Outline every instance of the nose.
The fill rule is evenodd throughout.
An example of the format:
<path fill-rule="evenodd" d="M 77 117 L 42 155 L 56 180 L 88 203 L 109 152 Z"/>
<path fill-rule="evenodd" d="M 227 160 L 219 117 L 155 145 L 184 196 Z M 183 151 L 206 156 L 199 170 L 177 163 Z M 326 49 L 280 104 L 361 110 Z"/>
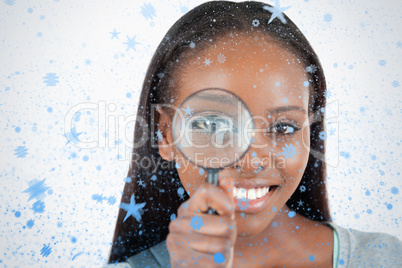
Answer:
<path fill-rule="evenodd" d="M 273 151 L 271 146 L 262 146 L 261 143 L 259 147 L 255 147 L 251 146 L 241 159 L 235 163 L 234 162 L 233 168 L 239 170 L 242 174 L 242 176 L 254 176 L 260 172 L 265 170 L 274 168 L 273 163 L 275 163 L 276 154 L 274 150 Z"/>

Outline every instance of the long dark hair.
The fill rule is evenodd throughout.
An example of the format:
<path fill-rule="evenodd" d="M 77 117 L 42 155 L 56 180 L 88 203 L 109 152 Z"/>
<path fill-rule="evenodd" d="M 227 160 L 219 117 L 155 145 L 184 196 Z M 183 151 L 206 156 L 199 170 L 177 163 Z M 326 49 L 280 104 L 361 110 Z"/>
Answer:
<path fill-rule="evenodd" d="M 179 67 L 185 65 L 188 53 L 196 53 L 210 44 L 210 40 L 232 33 L 242 32 L 253 33 L 263 33 L 271 37 L 284 47 L 294 52 L 303 62 L 309 76 L 310 86 L 309 114 L 318 114 L 325 105 L 326 82 L 318 57 L 305 37 L 293 22 L 283 13 L 286 23 L 277 18 L 268 23 L 272 14 L 264 6 L 272 7 L 265 3 L 250 1 L 238 3 L 226 1 L 211 1 L 200 5 L 185 14 L 171 27 L 159 45 L 149 65 L 143 85 L 137 112 L 137 119 L 134 132 L 134 145 L 140 142 L 141 146 L 134 146 L 130 165 L 121 202 L 129 203 L 133 194 L 135 204 L 146 203 L 140 221 L 131 216 L 124 220 L 127 211 L 120 207 L 118 214 L 109 263 L 120 262 L 166 239 L 168 232 L 168 225 L 181 203 L 190 197 L 181 189 L 182 185 L 174 161 L 168 162 L 161 158 L 157 147 L 151 145 L 157 140 L 155 132 L 158 113 L 151 117 L 152 104 L 169 104 L 174 95 L 175 81 Z M 307 165 L 298 189 L 286 203 L 294 211 L 315 221 L 331 221 L 325 182 L 326 178 L 325 152 L 324 139 L 319 138 L 320 132 L 324 130 L 324 117 L 310 124 L 310 152 L 316 152 L 315 156 L 310 153 Z M 137 165 L 139 158 L 148 160 L 151 165 Z M 303 206 L 296 205 L 299 200 L 304 202 Z"/>

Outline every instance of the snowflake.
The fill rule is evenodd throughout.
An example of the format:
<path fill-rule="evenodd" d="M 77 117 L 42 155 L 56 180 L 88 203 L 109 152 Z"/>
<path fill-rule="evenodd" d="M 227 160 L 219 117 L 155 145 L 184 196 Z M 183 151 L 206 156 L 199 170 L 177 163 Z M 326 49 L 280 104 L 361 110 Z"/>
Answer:
<path fill-rule="evenodd" d="M 284 147 L 282 147 L 283 151 L 283 155 L 284 154 L 286 159 L 290 158 L 293 159 L 293 155 L 296 155 L 296 149 L 291 143 L 290 145 L 286 144 L 285 143 L 286 148 Z"/>
<path fill-rule="evenodd" d="M 218 62 L 220 63 L 224 63 L 226 60 L 226 56 L 224 56 L 224 55 L 220 53 L 218 56 Z"/>
<path fill-rule="evenodd" d="M 209 59 L 205 58 L 205 61 L 202 63 L 205 63 L 205 66 L 211 66 L 209 65 L 213 62 Z"/>
<path fill-rule="evenodd" d="M 302 191 L 302 193 L 306 191 L 306 187 L 303 185 L 299 187 L 300 191 L 301 193 Z"/>
<path fill-rule="evenodd" d="M 108 204 L 110 205 L 114 205 L 116 202 L 117 201 L 115 196 L 110 196 L 108 199 Z"/>
<path fill-rule="evenodd" d="M 44 202 L 43 202 L 40 200 L 36 201 L 33 205 L 32 210 L 33 208 L 34 212 L 35 213 L 43 213 L 44 211 L 45 206 Z"/>
<path fill-rule="evenodd" d="M 98 203 L 102 203 L 102 202 L 104 198 L 102 195 L 104 194 L 99 194 L 101 195 L 97 194 L 93 194 L 92 197 L 92 199 L 97 201 L 97 203 L 100 202 Z"/>
<path fill-rule="evenodd" d="M 238 200 L 238 204 L 237 205 L 242 211 L 247 209 L 249 207 L 249 203 L 248 199 L 244 198 L 242 198 Z"/>
<path fill-rule="evenodd" d="M 315 73 L 317 71 L 317 67 L 313 64 L 310 65 L 306 67 L 306 71 L 309 73 Z"/>
<path fill-rule="evenodd" d="M 194 231 L 195 230 L 199 230 L 203 225 L 202 217 L 195 215 L 197 216 L 192 217 L 191 220 L 190 224 Z"/>
<path fill-rule="evenodd" d="M 258 19 L 254 19 L 252 22 L 252 25 L 255 27 L 259 26 L 260 23 Z"/>

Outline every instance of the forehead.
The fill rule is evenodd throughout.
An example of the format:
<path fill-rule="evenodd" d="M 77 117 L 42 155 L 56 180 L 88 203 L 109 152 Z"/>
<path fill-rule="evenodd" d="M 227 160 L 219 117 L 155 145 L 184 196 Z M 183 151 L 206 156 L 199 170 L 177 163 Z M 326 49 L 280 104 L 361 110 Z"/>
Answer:
<path fill-rule="evenodd" d="M 268 109 L 285 106 L 298 106 L 308 111 L 308 99 L 309 95 L 308 78 L 301 60 L 290 51 L 286 49 L 266 35 L 249 35 L 239 33 L 223 37 L 216 40 L 211 40 L 211 45 L 207 44 L 207 48 L 198 53 L 190 54 L 189 59 L 181 69 L 178 75 L 178 100 L 180 104 L 186 97 L 199 90 L 207 88 L 221 88 L 232 92 L 239 96 L 246 104 L 253 114 L 262 114 Z"/>

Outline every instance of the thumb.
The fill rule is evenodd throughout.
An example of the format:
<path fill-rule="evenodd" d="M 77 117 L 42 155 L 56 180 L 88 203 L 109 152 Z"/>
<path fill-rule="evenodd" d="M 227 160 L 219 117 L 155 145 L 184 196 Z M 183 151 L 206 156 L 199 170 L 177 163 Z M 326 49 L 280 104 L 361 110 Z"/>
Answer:
<path fill-rule="evenodd" d="M 231 178 L 224 176 L 226 177 L 220 177 L 219 180 L 219 186 L 229 197 L 230 195 L 230 199 L 232 202 L 233 207 L 232 208 L 234 214 L 235 206 L 234 198 L 233 193 L 234 184 Z"/>

